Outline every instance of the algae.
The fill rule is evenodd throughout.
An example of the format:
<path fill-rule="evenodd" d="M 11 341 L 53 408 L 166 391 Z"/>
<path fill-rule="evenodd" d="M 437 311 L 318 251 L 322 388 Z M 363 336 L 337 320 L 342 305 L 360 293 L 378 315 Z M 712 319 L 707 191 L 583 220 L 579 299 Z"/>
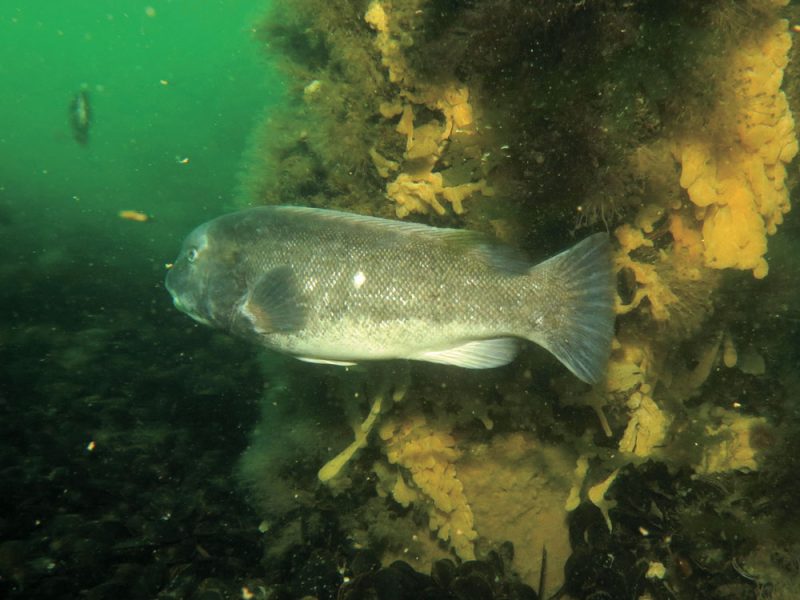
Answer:
<path fill-rule="evenodd" d="M 562 247 L 567 239 L 605 228 L 616 234 L 618 279 L 617 334 L 607 380 L 591 389 L 560 374 L 550 358 L 531 347 L 512 365 L 484 375 L 414 364 L 404 400 L 382 410 L 358 444 L 367 445 L 344 466 L 335 486 L 301 480 L 317 501 L 337 493 L 354 539 L 377 550 L 386 565 L 399 556 L 425 570 L 447 553 L 466 561 L 486 556 L 494 545 L 511 539 L 525 561 L 513 565 L 532 586 L 546 569 L 549 593 L 561 588 L 579 598 L 596 591 L 624 595 L 750 593 L 794 575 L 765 558 L 761 546 L 773 543 L 790 555 L 798 545 L 775 525 L 786 517 L 779 505 L 797 490 L 786 454 L 797 445 L 798 420 L 789 400 L 798 388 L 797 356 L 786 330 L 797 332 L 796 271 L 784 248 L 797 248 L 797 224 L 782 224 L 797 175 L 787 168 L 797 150 L 792 112 L 800 97 L 788 16 L 797 17 L 797 8 L 766 0 L 731 2 L 512 2 L 409 0 L 359 2 L 303 0 L 277 4 L 260 27 L 266 53 L 291 81 L 283 113 L 266 120 L 255 140 L 243 202 L 303 204 L 489 231 L 539 257 Z M 355 419 L 324 427 L 343 432 L 318 461 L 317 468 L 353 442 L 347 426 L 361 422 L 371 409 L 363 396 Z M 747 578 L 737 570 L 750 551 L 756 575 Z M 759 487 L 759 477 L 788 486 L 783 493 Z M 541 546 L 553 549 L 548 566 L 534 563 Z M 760 527 L 743 535 L 738 529 L 756 519 Z M 758 512 L 758 497 L 768 497 L 769 510 Z M 602 555 L 619 557 L 616 565 L 602 563 Z M 456 187 L 465 193 L 454 201 L 447 194 Z M 299 399 L 311 412 L 314 399 Z M 736 218 L 718 216 L 735 209 Z"/>

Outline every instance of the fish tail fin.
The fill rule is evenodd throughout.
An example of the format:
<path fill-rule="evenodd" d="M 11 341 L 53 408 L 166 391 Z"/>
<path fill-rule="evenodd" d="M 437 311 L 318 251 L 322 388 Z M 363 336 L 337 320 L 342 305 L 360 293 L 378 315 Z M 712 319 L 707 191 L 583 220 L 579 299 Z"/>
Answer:
<path fill-rule="evenodd" d="M 537 298 L 537 310 L 533 315 L 532 332 L 526 337 L 547 349 L 575 375 L 586 383 L 596 383 L 602 379 L 608 362 L 614 330 L 614 280 L 612 268 L 611 246 L 608 234 L 600 233 L 589 237 L 567 250 L 533 267 L 530 274 Z"/>

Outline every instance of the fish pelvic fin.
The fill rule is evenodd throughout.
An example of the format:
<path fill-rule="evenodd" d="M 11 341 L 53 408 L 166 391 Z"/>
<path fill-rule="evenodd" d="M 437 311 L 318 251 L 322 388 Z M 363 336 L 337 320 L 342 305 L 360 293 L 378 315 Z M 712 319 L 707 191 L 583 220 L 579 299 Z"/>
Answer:
<path fill-rule="evenodd" d="M 296 356 L 297 359 L 301 361 L 310 363 L 330 365 L 339 366 L 354 366 L 358 363 L 346 361 L 333 360 L 316 358 L 304 356 Z"/>
<path fill-rule="evenodd" d="M 599 382 L 604 376 L 611 349 L 611 342 L 614 332 L 614 282 L 609 234 L 599 233 L 589 237 L 567 250 L 533 267 L 530 272 L 539 300 L 533 318 L 532 331 L 527 337 L 549 351 L 582 381 L 592 384 Z"/>

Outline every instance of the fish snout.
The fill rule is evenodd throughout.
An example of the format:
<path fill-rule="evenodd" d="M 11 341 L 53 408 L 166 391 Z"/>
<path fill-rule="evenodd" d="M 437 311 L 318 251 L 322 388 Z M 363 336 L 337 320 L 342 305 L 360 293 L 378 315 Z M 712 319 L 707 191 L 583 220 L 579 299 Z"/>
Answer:
<path fill-rule="evenodd" d="M 167 273 L 165 280 L 165 286 L 172 298 L 173 304 L 178 310 L 187 314 L 190 314 L 190 308 L 183 298 L 183 294 L 179 291 L 180 285 L 180 277 L 177 269 L 173 266 Z"/>
<path fill-rule="evenodd" d="M 196 288 L 188 275 L 180 273 L 175 266 L 167 274 L 165 281 L 165 286 L 172 297 L 174 307 L 194 320 L 202 324 L 211 325 L 210 315 L 208 316 L 202 313 L 207 312 L 203 298 L 203 290 Z"/>

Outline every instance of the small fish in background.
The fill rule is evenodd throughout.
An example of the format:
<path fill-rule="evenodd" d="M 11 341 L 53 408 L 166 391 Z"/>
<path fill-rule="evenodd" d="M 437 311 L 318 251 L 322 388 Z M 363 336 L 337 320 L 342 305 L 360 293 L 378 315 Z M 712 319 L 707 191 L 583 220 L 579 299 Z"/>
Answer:
<path fill-rule="evenodd" d="M 132 210 L 122 210 L 118 212 L 118 217 L 125 220 L 142 223 L 150 222 L 154 219 L 152 216 L 147 214 L 140 211 Z"/>
<path fill-rule="evenodd" d="M 603 379 L 614 330 L 614 283 L 609 235 L 595 234 L 536 266 L 513 249 L 473 231 L 448 229 L 318 209 L 283 206 L 253 208 L 222 216 L 197 228 L 185 239 L 181 252 L 166 276 L 166 286 L 177 308 L 199 322 L 219 328 L 310 362 L 350 365 L 360 360 L 405 358 L 483 370 L 512 362 L 524 340 L 535 342 L 551 352 L 580 379 L 591 384 Z"/>
<path fill-rule="evenodd" d="M 84 145 L 88 143 L 89 134 L 92 118 L 92 111 L 89 92 L 86 88 L 81 88 L 73 97 L 70 103 L 69 110 L 69 119 L 73 137 L 79 144 Z"/>

